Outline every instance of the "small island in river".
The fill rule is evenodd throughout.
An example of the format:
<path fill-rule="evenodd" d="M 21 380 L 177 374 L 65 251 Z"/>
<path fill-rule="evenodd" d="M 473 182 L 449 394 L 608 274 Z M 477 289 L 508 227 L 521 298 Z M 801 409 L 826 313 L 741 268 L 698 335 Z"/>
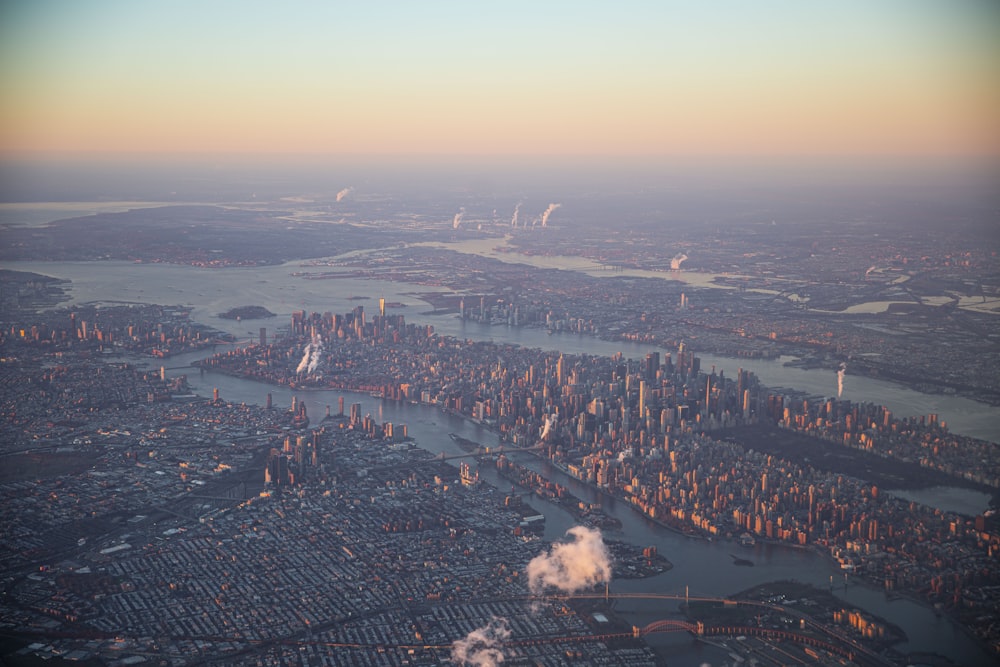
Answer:
<path fill-rule="evenodd" d="M 275 317 L 276 314 L 261 306 L 251 305 L 249 306 L 242 306 L 233 308 L 223 313 L 219 313 L 218 317 L 225 319 L 236 320 L 243 320 L 262 319 Z"/>

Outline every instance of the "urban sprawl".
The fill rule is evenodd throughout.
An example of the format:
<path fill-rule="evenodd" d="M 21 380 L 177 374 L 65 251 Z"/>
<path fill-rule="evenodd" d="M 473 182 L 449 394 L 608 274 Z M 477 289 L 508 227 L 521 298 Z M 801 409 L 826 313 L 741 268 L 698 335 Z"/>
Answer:
<path fill-rule="evenodd" d="M 657 664 L 641 628 L 624 625 L 606 605 L 608 577 L 599 572 L 579 587 L 532 582 L 531 566 L 550 549 L 531 531 L 532 502 L 482 484 L 466 462 L 456 468 L 412 443 L 403 424 L 379 423 L 348 398 L 321 417 L 296 400 L 289 410 L 192 395 L 185 378 L 122 360 L 121 353 L 162 356 L 205 349 L 200 372 L 223 373 L 301 392 L 338 390 L 433 406 L 490 428 L 503 448 L 477 447 L 478 463 L 507 475 L 535 457 L 633 507 L 635 512 L 694 539 L 769 541 L 821 552 L 846 572 L 894 595 L 912 595 L 956 619 L 994 650 L 1000 649 L 1000 536 L 994 516 L 961 516 L 897 498 L 884 491 L 914 479 L 1000 489 L 1000 462 L 994 444 L 950 433 L 935 415 L 900 419 L 881 406 L 764 387 L 750 371 L 716 372 L 683 346 L 639 359 L 570 354 L 444 337 L 397 314 L 299 312 L 276 331 L 262 328 L 256 341 L 210 354 L 226 337 L 193 323 L 184 307 L 96 305 L 20 314 L 2 331 L 3 437 L 9 462 L 0 485 L 4 514 L 0 552 L 4 633 L 32 640 L 21 653 L 131 664 L 149 659 L 175 664 L 435 664 L 500 656 L 513 664 Z M 755 642 L 778 642 L 804 659 L 891 665 L 894 629 L 854 609 L 783 605 L 771 597 L 731 631 Z M 615 577 L 663 570 L 655 550 L 638 546 L 615 555 Z M 519 478 L 537 497 L 557 499 L 567 488 L 533 473 Z M 724 641 L 723 628 L 691 616 L 689 629 L 709 641 Z M 850 454 L 826 466 L 816 447 Z M 567 549 L 585 541 L 582 532 L 567 537 Z M 461 316 L 476 317 L 462 302 Z"/>

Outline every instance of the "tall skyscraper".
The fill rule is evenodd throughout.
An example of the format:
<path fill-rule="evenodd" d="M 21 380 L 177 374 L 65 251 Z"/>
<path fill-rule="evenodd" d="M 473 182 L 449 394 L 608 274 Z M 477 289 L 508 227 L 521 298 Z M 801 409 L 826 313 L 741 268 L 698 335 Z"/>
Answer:
<path fill-rule="evenodd" d="M 280 487 L 287 486 L 290 482 L 287 456 L 275 448 L 270 451 L 265 470 L 265 482 Z"/>
<path fill-rule="evenodd" d="M 660 355 L 658 351 L 648 352 L 646 356 L 645 365 L 645 370 L 644 374 L 647 380 L 651 381 L 655 380 L 658 371 L 660 367 Z"/>

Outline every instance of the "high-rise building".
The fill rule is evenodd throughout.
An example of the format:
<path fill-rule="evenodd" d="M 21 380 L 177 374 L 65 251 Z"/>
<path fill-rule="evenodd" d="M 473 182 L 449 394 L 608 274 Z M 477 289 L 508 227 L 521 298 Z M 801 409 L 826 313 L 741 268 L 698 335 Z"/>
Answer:
<path fill-rule="evenodd" d="M 657 372 L 660 367 L 660 355 L 658 351 L 648 352 L 645 361 L 645 370 L 644 374 L 647 380 L 651 381 L 655 380 Z"/>
<path fill-rule="evenodd" d="M 288 463 L 288 459 L 283 453 L 276 449 L 272 449 L 269 454 L 265 471 L 265 483 L 281 487 L 289 485 L 290 481 Z"/>
<path fill-rule="evenodd" d="M 261 346 L 264 347 L 267 345 L 267 332 L 266 327 L 260 327 L 259 334 L 259 341 Z"/>

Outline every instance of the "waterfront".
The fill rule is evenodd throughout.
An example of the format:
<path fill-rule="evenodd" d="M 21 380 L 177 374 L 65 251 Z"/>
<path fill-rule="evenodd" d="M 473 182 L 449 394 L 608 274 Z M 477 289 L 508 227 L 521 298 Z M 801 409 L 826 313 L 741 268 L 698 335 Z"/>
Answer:
<path fill-rule="evenodd" d="M 969 489 L 937 486 L 923 489 L 905 490 L 887 489 L 888 494 L 941 509 L 945 511 L 958 513 L 970 516 L 974 516 L 983 512 L 988 509 L 991 498 L 989 494 Z"/>
<path fill-rule="evenodd" d="M 361 304 L 374 313 L 379 296 L 408 305 L 401 311 L 410 322 L 433 324 L 437 332 L 465 339 L 486 339 L 566 352 L 608 355 L 619 352 L 640 359 L 655 346 L 603 341 L 574 334 L 548 335 L 544 330 L 489 326 L 462 321 L 453 315 L 434 315 L 418 295 L 427 288 L 370 280 L 305 281 L 289 275 L 299 264 L 249 269 L 199 269 L 169 265 L 145 265 L 120 262 L 80 264 L 11 263 L 6 266 L 74 280 L 70 295 L 77 302 L 111 300 L 191 304 L 194 319 L 245 338 L 264 325 L 271 335 L 288 324 L 292 310 L 343 312 Z M 695 594 L 728 595 L 765 581 L 791 578 L 818 586 L 828 586 L 832 575 L 837 595 L 902 627 L 909 637 L 902 651 L 943 651 L 961 664 L 987 664 L 988 660 L 978 646 L 952 623 L 919 604 L 902 598 L 890 600 L 882 593 L 851 580 L 845 590 L 841 571 L 826 559 L 810 551 L 761 543 L 745 553 L 756 565 L 748 569 L 732 565 L 733 543 L 688 539 L 650 523 L 623 504 L 601 496 L 595 490 L 553 470 L 543 461 L 528 459 L 524 463 L 542 469 L 583 499 L 602 502 L 610 513 L 624 523 L 620 535 L 639 545 L 654 545 L 676 566 L 671 571 L 646 582 L 615 581 L 611 589 L 616 592 L 649 591 L 678 594 L 688 585 Z M 498 444 L 496 436 L 488 430 L 432 407 L 384 401 L 367 396 L 335 391 L 300 392 L 314 423 L 343 395 L 379 420 L 405 424 L 419 444 L 432 452 L 463 453 L 446 435 L 451 432 L 486 445 Z M 936 413 L 957 432 L 974 434 L 962 427 L 997 427 L 997 409 L 953 396 L 928 396 L 895 384 L 847 375 L 845 398 L 887 404 L 898 416 Z M 732 378 L 739 367 L 755 372 L 765 384 L 826 396 L 834 394 L 836 378 L 830 371 L 789 367 L 780 360 L 732 359 L 699 353 L 704 371 L 714 366 Z M 186 373 L 197 392 L 207 397 L 217 386 L 224 400 L 261 404 L 270 392 L 277 407 L 289 406 L 293 392 L 287 389 L 189 368 L 171 373 Z M 619 603 L 619 609 L 639 626 L 677 611 L 677 603 L 631 601 Z M 567 512 L 540 500 L 531 499 L 547 515 L 546 539 L 559 539 L 575 521 Z M 276 318 L 246 322 L 223 320 L 216 315 L 236 305 L 262 305 L 279 314 Z M 208 353 L 197 352 L 164 361 L 148 360 L 150 366 L 184 367 Z M 672 636 L 661 640 L 686 651 L 692 645 L 688 637 Z M 486 468 L 482 476 L 501 489 L 509 487 Z M 706 660 L 700 650 L 690 655 L 693 665 Z"/>
<path fill-rule="evenodd" d="M 809 550 L 762 542 L 739 553 L 754 561 L 755 567 L 734 567 L 731 556 L 737 545 L 727 541 L 709 541 L 681 536 L 644 519 L 629 507 L 551 468 L 547 463 L 522 454 L 523 463 L 544 471 L 584 500 L 603 503 L 607 512 L 622 521 L 622 530 L 608 533 L 609 538 L 623 538 L 639 545 L 653 545 L 675 565 L 672 570 L 649 580 L 612 581 L 611 592 L 646 592 L 682 594 L 687 585 L 692 594 L 729 595 L 766 581 L 793 579 L 821 587 L 828 587 L 833 576 L 834 593 L 846 602 L 866 609 L 901 627 L 910 639 L 896 648 L 905 651 L 938 651 L 965 665 L 991 664 L 989 657 L 961 629 L 926 606 L 899 596 L 893 599 L 851 577 L 844 588 L 844 575 L 836 564 Z M 276 407 L 289 407 L 294 394 L 305 404 L 314 423 L 322 418 L 328 405 L 335 412 L 339 397 L 344 396 L 346 403 L 362 403 L 362 414 L 369 413 L 379 421 L 407 425 L 410 434 L 420 446 L 432 452 L 456 455 L 466 454 L 447 434 L 454 433 L 487 446 L 499 446 L 498 436 L 484 427 L 429 406 L 385 401 L 363 394 L 335 391 L 294 392 L 288 389 L 210 372 L 201 373 L 189 373 L 190 384 L 202 395 L 209 395 L 217 387 L 223 400 L 262 404 L 269 392 Z M 677 612 L 677 602 L 628 600 L 617 603 L 617 609 L 638 626 Z M 560 539 L 575 522 L 568 512 L 533 496 L 529 502 L 547 516 L 545 538 Z M 703 650 L 691 651 L 691 640 L 685 636 L 662 637 L 666 645 L 686 652 L 693 666 L 706 659 Z M 487 467 L 479 469 L 482 477 L 502 490 L 511 487 Z"/>
<path fill-rule="evenodd" d="M 609 356 L 619 352 L 630 358 L 643 358 L 648 351 L 675 352 L 652 345 L 619 341 L 608 341 L 573 333 L 548 334 L 544 329 L 488 325 L 461 320 L 453 314 L 436 314 L 420 295 L 444 290 L 425 286 L 352 278 L 312 281 L 290 275 L 302 269 L 300 262 L 264 267 L 212 269 L 166 264 L 141 264 L 111 261 L 107 262 L 5 262 L 3 268 L 39 273 L 73 281 L 69 293 L 72 302 L 113 301 L 191 305 L 193 319 L 246 340 L 264 326 L 272 333 L 287 326 L 293 311 L 344 313 L 361 304 L 369 312 L 376 313 L 379 297 L 406 306 L 398 310 L 409 322 L 433 325 L 437 333 L 463 339 L 488 340 L 536 348 Z M 852 375 L 848 365 L 843 398 L 887 406 L 897 417 L 937 414 L 954 433 L 1000 443 L 1000 406 L 992 406 L 954 395 L 923 393 L 890 381 Z M 702 369 L 722 371 L 734 378 L 739 367 L 755 373 L 763 384 L 773 388 L 788 388 L 823 397 L 836 396 L 837 378 L 835 371 L 787 366 L 788 356 L 774 360 L 725 357 L 699 352 Z M 264 320 L 240 321 L 222 319 L 217 314 L 241 305 L 261 305 L 278 316 Z"/>

